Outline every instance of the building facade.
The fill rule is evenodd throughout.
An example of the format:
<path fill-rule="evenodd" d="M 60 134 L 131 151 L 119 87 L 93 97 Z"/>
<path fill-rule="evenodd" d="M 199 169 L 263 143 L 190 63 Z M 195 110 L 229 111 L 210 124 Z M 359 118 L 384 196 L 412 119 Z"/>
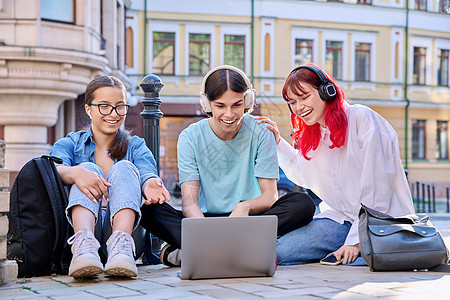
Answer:
<path fill-rule="evenodd" d="M 280 93 L 286 75 L 297 65 L 309 62 L 316 63 L 333 75 L 352 102 L 368 105 L 388 120 L 398 133 L 403 162 L 412 183 L 417 180 L 436 183 L 439 196 L 450 181 L 449 138 L 450 105 L 449 70 L 450 32 L 449 0 L 346 0 L 342 1 L 258 0 L 189 0 L 169 0 L 160 2 L 145 0 L 0 0 L 0 139 L 7 141 L 6 164 L 13 177 L 30 158 L 48 153 L 53 142 L 71 131 L 78 130 L 89 123 L 84 113 L 84 89 L 92 78 L 101 74 L 110 74 L 122 79 L 129 90 L 129 101 L 133 108 L 126 120 L 126 127 L 142 137 L 141 103 L 142 93 L 139 84 L 144 75 L 156 73 L 165 85 L 161 92 L 163 117 L 161 121 L 161 176 L 169 185 L 177 180 L 176 142 L 179 133 L 191 123 L 205 117 L 198 103 L 199 91 L 203 75 L 211 68 L 223 64 L 231 64 L 244 70 L 252 79 L 257 96 L 256 113 L 269 116 L 277 122 L 284 138 L 289 140 L 291 132 L 288 109 Z"/>
<path fill-rule="evenodd" d="M 84 93 L 86 86 L 95 76 L 104 74 L 117 76 L 130 88 L 125 71 L 125 9 L 130 6 L 130 0 L 0 0 L 0 138 L 6 141 L 6 168 L 11 171 L 12 179 L 29 159 L 48 153 L 53 142 L 58 139 L 88 123 L 84 111 Z"/>
<path fill-rule="evenodd" d="M 326 69 L 338 82 L 351 102 L 368 105 L 388 120 L 398 133 L 403 162 L 412 183 L 417 180 L 436 183 L 438 196 L 443 194 L 444 187 L 450 183 L 449 136 L 450 107 L 449 68 L 450 33 L 449 0 L 391 0 L 297 1 L 293 0 L 163 1 L 134 0 L 127 14 L 127 72 L 132 86 L 131 90 L 139 96 L 138 82 L 147 73 L 157 74 L 165 85 L 161 92 L 163 117 L 161 121 L 161 168 L 163 178 L 177 178 L 176 159 L 176 140 L 179 132 L 192 122 L 204 117 L 198 104 L 198 98 L 202 77 L 210 68 L 223 64 L 230 64 L 241 68 L 252 78 L 257 97 L 257 113 L 269 116 L 279 124 L 283 137 L 289 140 L 291 132 L 288 109 L 280 94 L 285 76 L 297 65 L 312 62 Z"/>

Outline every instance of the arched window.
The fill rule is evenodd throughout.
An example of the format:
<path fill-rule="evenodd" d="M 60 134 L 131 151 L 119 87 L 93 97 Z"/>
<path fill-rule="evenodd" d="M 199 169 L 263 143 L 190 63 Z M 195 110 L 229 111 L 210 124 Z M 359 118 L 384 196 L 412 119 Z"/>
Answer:
<path fill-rule="evenodd" d="M 133 56 L 134 52 L 133 41 L 133 30 L 131 27 L 127 27 L 126 32 L 126 64 L 129 68 L 133 68 L 134 66 L 134 61 Z"/>
<path fill-rule="evenodd" d="M 264 61 L 264 71 L 266 72 L 270 72 L 270 60 L 271 56 L 270 37 L 269 33 L 266 33 L 264 41 L 264 54 L 265 52 Z"/>
<path fill-rule="evenodd" d="M 396 42 L 395 45 L 395 78 L 399 78 L 399 42 Z"/>

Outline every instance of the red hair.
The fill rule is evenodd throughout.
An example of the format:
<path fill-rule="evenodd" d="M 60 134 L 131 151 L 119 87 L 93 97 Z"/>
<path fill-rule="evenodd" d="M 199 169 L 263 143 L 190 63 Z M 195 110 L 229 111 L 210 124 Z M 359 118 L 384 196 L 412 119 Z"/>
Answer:
<path fill-rule="evenodd" d="M 343 91 L 336 84 L 335 80 L 324 71 L 316 65 L 310 64 L 320 69 L 327 78 L 335 85 L 337 93 L 336 97 L 330 101 L 326 101 L 324 121 L 330 132 L 330 139 L 332 143 L 329 149 L 338 148 L 344 145 L 346 138 L 348 124 L 348 120 L 344 108 L 344 103 L 348 103 Z M 305 123 L 301 118 L 294 114 L 291 114 L 291 122 L 293 129 L 292 142 L 294 146 L 300 150 L 300 154 L 308 160 L 312 159 L 306 155 L 312 150 L 316 150 L 320 142 L 321 136 L 320 124 L 317 123 L 310 126 Z M 282 91 L 282 95 L 285 101 L 290 101 L 287 92 L 290 91 L 297 96 L 301 96 L 307 92 L 300 83 L 306 83 L 318 89 L 321 83 L 319 76 L 312 70 L 305 68 L 301 68 L 290 73 L 286 79 Z"/>

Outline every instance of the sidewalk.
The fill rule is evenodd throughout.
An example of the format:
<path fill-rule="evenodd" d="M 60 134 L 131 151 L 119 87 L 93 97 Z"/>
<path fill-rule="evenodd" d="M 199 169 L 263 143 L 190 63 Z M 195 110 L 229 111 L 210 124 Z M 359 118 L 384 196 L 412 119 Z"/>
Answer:
<path fill-rule="evenodd" d="M 370 272 L 367 267 L 326 266 L 318 264 L 309 264 L 296 266 L 279 266 L 274 277 L 203 280 L 191 281 L 180 280 L 177 276 L 178 268 L 168 268 L 162 265 L 150 266 L 139 265 L 139 274 L 137 278 L 129 279 L 110 278 L 102 275 L 96 279 L 86 280 L 76 280 L 68 276 L 40 277 L 28 279 L 19 279 L 16 283 L 0 287 L 0 299 L 81 299 L 85 300 L 94 299 L 124 298 L 131 299 L 247 299 L 270 298 L 315 299 L 373 299 L 377 298 L 386 299 L 449 299 L 450 283 L 450 273 L 432 272 Z M 439 229 L 444 237 L 448 246 L 450 246 L 450 214 L 442 213 L 430 214 L 431 220 Z"/>

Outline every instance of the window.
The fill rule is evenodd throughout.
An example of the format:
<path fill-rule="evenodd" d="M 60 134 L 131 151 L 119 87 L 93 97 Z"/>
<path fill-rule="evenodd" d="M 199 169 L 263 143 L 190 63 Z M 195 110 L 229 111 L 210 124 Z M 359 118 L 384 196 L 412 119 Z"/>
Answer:
<path fill-rule="evenodd" d="M 41 0 L 41 18 L 47 20 L 63 22 L 70 23 L 74 23 L 75 19 L 75 9 L 74 11 L 75 4 L 75 0 Z"/>
<path fill-rule="evenodd" d="M 210 34 L 189 34 L 189 75 L 204 75 L 209 71 L 210 67 Z"/>
<path fill-rule="evenodd" d="M 357 4 L 361 4 L 372 5 L 372 0 L 357 0 Z"/>
<path fill-rule="evenodd" d="M 175 75 L 175 33 L 161 32 L 153 32 L 153 71 L 155 74 L 168 75 Z"/>
<path fill-rule="evenodd" d="M 438 85 L 441 86 L 448 86 L 449 84 L 448 76 L 449 74 L 449 50 L 438 49 L 438 59 L 439 63 L 438 70 Z"/>
<path fill-rule="evenodd" d="M 224 35 L 224 62 L 225 64 L 234 66 L 242 70 L 245 70 L 245 35 Z"/>
<path fill-rule="evenodd" d="M 336 79 L 342 79 L 342 42 L 336 41 L 326 41 L 326 72 L 330 74 Z"/>
<path fill-rule="evenodd" d="M 425 159 L 425 127 L 426 121 L 424 120 L 413 120 L 412 131 L 412 158 L 415 159 Z"/>
<path fill-rule="evenodd" d="M 427 9 L 427 0 L 415 0 L 415 4 L 414 8 L 417 10 L 422 10 L 426 11 Z"/>
<path fill-rule="evenodd" d="M 449 159 L 448 150 L 448 121 L 437 121 L 437 159 Z"/>
<path fill-rule="evenodd" d="M 439 0 L 439 12 L 441 13 L 450 14 L 450 0 Z"/>
<path fill-rule="evenodd" d="M 313 62 L 313 40 L 296 39 L 295 42 L 295 65 L 297 66 Z"/>
<path fill-rule="evenodd" d="M 421 85 L 425 85 L 426 81 L 425 82 L 426 72 L 426 48 L 420 47 L 414 47 L 414 51 L 413 74 L 413 84 Z"/>
<path fill-rule="evenodd" d="M 370 81 L 370 54 L 371 44 L 367 43 L 355 43 L 355 81 Z"/>

